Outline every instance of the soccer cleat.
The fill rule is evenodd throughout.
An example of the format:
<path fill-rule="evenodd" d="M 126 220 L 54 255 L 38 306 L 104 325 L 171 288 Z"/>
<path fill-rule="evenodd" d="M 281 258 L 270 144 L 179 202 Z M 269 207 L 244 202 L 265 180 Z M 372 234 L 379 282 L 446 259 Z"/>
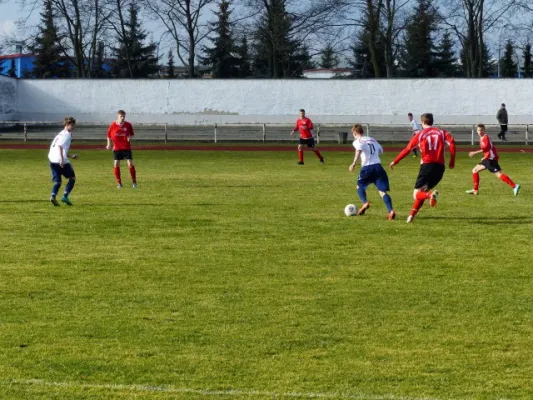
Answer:
<path fill-rule="evenodd" d="M 396 218 L 396 214 L 394 210 L 392 210 L 388 215 L 388 220 L 394 220 Z"/>
<path fill-rule="evenodd" d="M 60 206 L 60 205 L 56 199 L 55 197 L 50 197 L 50 202 L 55 206 Z"/>
<path fill-rule="evenodd" d="M 478 194 L 478 190 L 477 190 L 471 189 L 473 190 L 467 190 L 465 193 L 467 194 L 476 195 Z"/>
<path fill-rule="evenodd" d="M 302 161 L 298 161 L 297 164 L 300 165 L 304 165 L 304 162 Z"/>
<path fill-rule="evenodd" d="M 437 190 L 434 190 L 431 194 L 430 201 L 430 205 L 431 207 L 435 207 L 437 205 L 437 201 L 438 195 L 439 194 Z"/>
<path fill-rule="evenodd" d="M 324 164 L 324 159 L 323 157 L 320 161 L 321 164 Z"/>
<path fill-rule="evenodd" d="M 516 184 L 515 188 L 513 188 L 514 197 L 515 195 L 516 197 L 519 193 L 520 189 L 520 185 L 518 184 Z"/>
<path fill-rule="evenodd" d="M 63 196 L 61 199 L 61 203 L 62 202 L 70 206 L 72 205 L 72 203 L 67 196 Z"/>
<path fill-rule="evenodd" d="M 362 205 L 357 214 L 359 216 L 360 216 L 364 215 L 367 209 L 370 208 L 370 204 L 371 203 L 367 202 Z"/>
<path fill-rule="evenodd" d="M 120 183 L 118 184 L 117 185 L 117 189 L 122 189 L 123 187 L 124 186 Z"/>
<path fill-rule="evenodd" d="M 412 158 L 417 158 L 417 156 L 418 155 L 414 154 L 413 153 Z"/>
<path fill-rule="evenodd" d="M 137 183 L 133 183 L 132 187 L 135 189 L 139 187 L 138 186 Z"/>
<path fill-rule="evenodd" d="M 412 222 L 414 218 L 414 217 L 413 215 L 409 215 L 407 218 L 406 223 L 412 223 Z"/>

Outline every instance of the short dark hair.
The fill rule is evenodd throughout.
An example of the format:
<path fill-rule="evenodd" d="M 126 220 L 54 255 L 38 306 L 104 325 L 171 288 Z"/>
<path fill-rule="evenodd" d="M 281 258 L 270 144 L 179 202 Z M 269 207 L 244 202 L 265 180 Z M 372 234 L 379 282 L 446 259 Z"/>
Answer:
<path fill-rule="evenodd" d="M 481 123 L 479 123 L 475 126 L 478 128 L 483 128 L 481 129 L 485 130 L 485 125 Z"/>
<path fill-rule="evenodd" d="M 117 113 L 118 115 L 122 115 L 125 116 L 126 114 L 127 113 L 123 110 L 118 110 Z"/>
<path fill-rule="evenodd" d="M 305 109 L 300 109 L 299 112 L 301 112 L 305 113 Z"/>
<path fill-rule="evenodd" d="M 74 117 L 70 116 L 64 118 L 64 126 L 71 125 L 75 125 L 76 123 L 76 119 Z"/>
<path fill-rule="evenodd" d="M 501 106 L 504 107 L 505 107 L 505 103 L 502 103 Z"/>
<path fill-rule="evenodd" d="M 413 115 L 410 111 L 407 115 L 411 117 L 413 117 Z"/>
<path fill-rule="evenodd" d="M 434 122 L 433 114 L 431 113 L 425 113 L 421 115 L 421 120 L 423 124 L 430 126 L 432 126 Z"/>

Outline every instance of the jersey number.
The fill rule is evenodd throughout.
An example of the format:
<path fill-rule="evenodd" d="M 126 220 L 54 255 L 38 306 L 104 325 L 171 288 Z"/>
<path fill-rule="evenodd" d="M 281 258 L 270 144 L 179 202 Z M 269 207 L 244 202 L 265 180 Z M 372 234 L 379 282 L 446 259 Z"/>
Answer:
<path fill-rule="evenodd" d="M 375 148 L 374 144 L 370 143 L 368 145 L 370 150 L 370 154 L 372 155 L 375 154 L 376 151 Z"/>
<path fill-rule="evenodd" d="M 439 136 L 437 135 L 428 135 L 426 141 L 427 139 L 428 146 L 428 151 L 437 150 L 439 146 Z"/>

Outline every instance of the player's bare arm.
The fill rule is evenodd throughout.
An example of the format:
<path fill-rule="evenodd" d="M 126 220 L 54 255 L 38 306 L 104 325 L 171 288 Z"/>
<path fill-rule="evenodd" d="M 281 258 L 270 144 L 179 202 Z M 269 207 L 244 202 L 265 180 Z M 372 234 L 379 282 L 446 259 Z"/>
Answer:
<path fill-rule="evenodd" d="M 350 166 L 349 169 L 350 172 L 352 172 L 355 167 L 358 160 L 360 156 L 361 152 L 360 150 L 356 150 L 353 162 Z"/>
<path fill-rule="evenodd" d="M 469 157 L 471 158 L 477 154 L 484 152 L 482 151 L 484 150 L 479 150 L 477 151 L 472 151 L 468 153 Z"/>

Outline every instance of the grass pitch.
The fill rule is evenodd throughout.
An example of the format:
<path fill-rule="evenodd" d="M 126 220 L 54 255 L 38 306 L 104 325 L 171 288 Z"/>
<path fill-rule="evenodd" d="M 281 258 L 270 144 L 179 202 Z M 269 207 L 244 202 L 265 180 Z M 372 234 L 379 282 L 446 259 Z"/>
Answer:
<path fill-rule="evenodd" d="M 463 192 L 471 187 L 471 169 L 477 161 L 459 152 L 456 169 L 446 171 L 437 208 L 425 206 L 413 224 L 404 223 L 412 203 L 412 189 L 418 169 L 418 160 L 406 159 L 389 174 L 397 221 L 386 221 L 386 209 L 374 189 L 369 190 L 370 209 L 364 217 L 344 217 L 344 205 L 357 201 L 354 185 L 357 174 L 347 172 L 353 153 L 324 152 L 326 163 L 323 167 L 311 153 L 306 153 L 306 166 L 297 167 L 296 152 L 193 152 L 135 151 L 139 189 L 132 190 L 126 165 L 121 166 L 125 189 L 115 189 L 110 152 L 83 150 L 73 163 L 78 180 L 71 198 L 74 205 L 54 208 L 48 201 L 51 185 L 46 150 L 0 151 L 1 190 L 0 195 L 0 399 L 275 399 L 304 398 L 349 399 L 533 399 L 533 368 L 532 201 L 531 154 L 501 154 L 502 170 L 523 186 L 519 197 L 513 197 L 511 189 L 488 172 L 482 172 L 479 196 L 468 196 Z M 386 165 L 396 153 L 383 156 Z"/>

